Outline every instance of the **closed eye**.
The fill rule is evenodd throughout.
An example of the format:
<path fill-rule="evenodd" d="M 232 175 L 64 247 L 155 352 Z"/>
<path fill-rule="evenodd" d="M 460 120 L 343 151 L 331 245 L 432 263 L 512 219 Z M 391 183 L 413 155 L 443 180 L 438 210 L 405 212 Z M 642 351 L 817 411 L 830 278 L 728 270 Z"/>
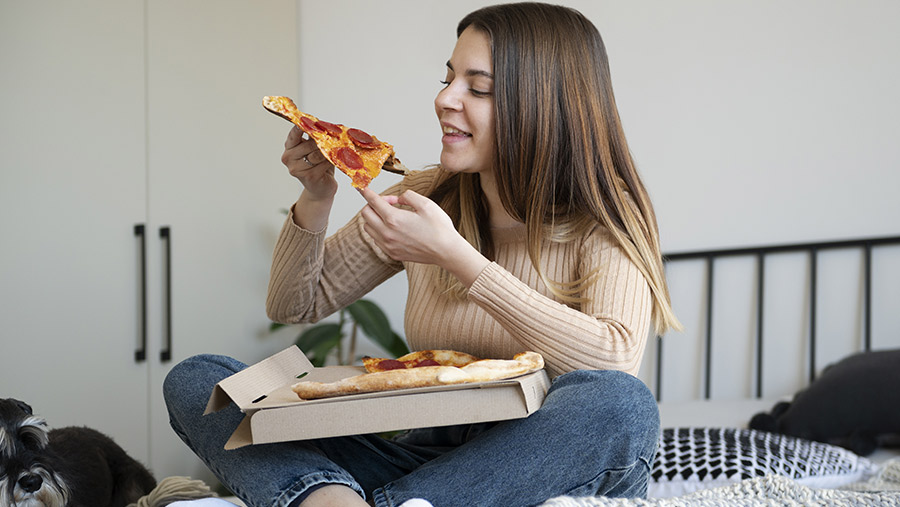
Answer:
<path fill-rule="evenodd" d="M 482 85 L 489 83 L 492 85 L 494 78 L 492 73 L 485 70 L 475 69 L 467 69 L 462 73 L 468 79 L 470 84 L 476 82 Z M 449 61 L 446 64 L 448 72 L 447 79 L 440 81 L 446 89 L 455 77 L 455 69 Z M 476 97 L 483 98 L 492 96 L 492 90 L 484 90 L 474 87 L 467 88 L 471 94 Z"/>
<path fill-rule="evenodd" d="M 493 93 L 489 91 L 485 91 L 470 87 L 468 90 L 473 95 L 477 97 L 490 97 Z M 439 83 L 441 83 L 445 88 L 450 85 L 451 82 L 447 80 L 440 80 Z"/>

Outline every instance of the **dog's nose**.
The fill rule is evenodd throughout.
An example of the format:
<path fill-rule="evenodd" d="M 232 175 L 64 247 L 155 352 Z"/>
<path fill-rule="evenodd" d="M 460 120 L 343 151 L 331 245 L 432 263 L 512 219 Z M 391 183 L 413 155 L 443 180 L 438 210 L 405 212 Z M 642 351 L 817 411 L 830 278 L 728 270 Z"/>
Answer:
<path fill-rule="evenodd" d="M 18 482 L 19 485 L 25 492 L 32 493 L 40 489 L 42 483 L 42 479 L 39 475 L 33 474 L 29 474 L 20 478 Z"/>

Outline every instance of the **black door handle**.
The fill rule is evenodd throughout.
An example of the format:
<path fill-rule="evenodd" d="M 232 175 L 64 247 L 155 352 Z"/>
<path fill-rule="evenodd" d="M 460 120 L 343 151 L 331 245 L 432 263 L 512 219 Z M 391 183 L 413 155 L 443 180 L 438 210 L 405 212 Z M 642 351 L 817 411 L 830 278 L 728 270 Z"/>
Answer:
<path fill-rule="evenodd" d="M 146 360 L 147 340 L 147 296 L 146 292 L 147 288 L 146 277 L 146 251 L 145 228 L 144 224 L 136 224 L 134 227 L 134 233 L 140 240 L 140 271 L 139 275 L 140 291 L 140 306 L 141 310 L 140 321 L 140 344 L 138 348 L 135 352 L 135 362 L 141 362 Z"/>
<path fill-rule="evenodd" d="M 160 358 L 161 362 L 167 362 L 172 360 L 172 312 L 171 269 L 171 234 L 170 227 L 166 226 L 160 228 L 160 238 L 165 241 L 165 334 L 164 347 L 160 353 Z"/>

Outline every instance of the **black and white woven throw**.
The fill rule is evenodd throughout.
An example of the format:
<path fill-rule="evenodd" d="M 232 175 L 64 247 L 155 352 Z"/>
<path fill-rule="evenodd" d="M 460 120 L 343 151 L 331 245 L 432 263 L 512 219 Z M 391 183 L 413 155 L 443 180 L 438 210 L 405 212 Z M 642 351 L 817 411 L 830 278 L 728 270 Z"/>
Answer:
<path fill-rule="evenodd" d="M 545 502 L 541 507 L 740 507 L 806 507 L 810 506 L 825 507 L 900 507 L 900 491 L 868 491 L 864 492 L 829 489 L 815 489 L 800 485 L 785 477 L 771 475 L 742 481 L 726 486 L 698 491 L 691 494 L 675 498 L 651 498 L 645 499 L 631 498 L 583 497 L 556 497 Z"/>
<path fill-rule="evenodd" d="M 669 428 L 663 430 L 660 438 L 658 452 L 651 471 L 651 480 L 657 483 L 679 481 L 733 482 L 769 475 L 783 476 L 814 487 L 833 487 L 862 479 L 878 470 L 874 463 L 840 447 L 782 435 L 752 430 L 732 428 Z"/>
<path fill-rule="evenodd" d="M 755 507 L 805 507 L 809 506 L 826 507 L 900 507 L 900 458 L 885 463 L 878 474 L 864 482 L 851 484 L 839 489 L 819 489 L 799 484 L 796 480 L 774 474 L 742 480 L 726 485 L 697 491 L 677 497 L 640 499 L 635 498 L 579 497 L 564 496 L 551 499 L 544 503 L 542 507 Z"/>

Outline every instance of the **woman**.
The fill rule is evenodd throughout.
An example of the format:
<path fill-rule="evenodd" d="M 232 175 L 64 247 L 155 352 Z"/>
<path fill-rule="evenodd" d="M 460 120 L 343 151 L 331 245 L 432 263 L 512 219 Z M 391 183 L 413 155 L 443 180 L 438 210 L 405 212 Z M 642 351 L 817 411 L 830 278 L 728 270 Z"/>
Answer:
<path fill-rule="evenodd" d="M 526 349 L 542 353 L 553 382 L 542 408 L 528 418 L 497 423 L 414 430 L 392 441 L 366 435 L 246 448 L 225 452 L 221 446 L 242 416 L 235 410 L 199 418 L 212 385 L 245 366 L 233 359 L 206 355 L 186 360 L 171 371 L 165 389 L 175 430 L 248 505 L 367 505 L 398 505 L 414 497 L 443 505 L 533 505 L 557 495 L 644 496 L 659 431 L 655 400 L 636 376 L 651 327 L 659 334 L 678 325 L 669 305 L 653 209 L 631 159 L 614 103 L 604 46 L 595 27 L 579 13 L 568 8 L 529 3 L 488 7 L 469 14 L 458 26 L 458 38 L 434 107 L 443 132 L 440 166 L 410 175 L 382 196 L 368 189 L 361 191 L 368 204 L 352 221 L 325 241 L 324 233 L 338 183 L 332 166 L 296 128 L 288 135 L 282 161 L 304 186 L 276 245 L 267 305 L 271 319 L 284 322 L 313 322 L 351 303 L 400 270 L 406 269 L 410 285 L 404 331 L 412 349 L 455 349 L 486 358 L 507 358 Z"/>

